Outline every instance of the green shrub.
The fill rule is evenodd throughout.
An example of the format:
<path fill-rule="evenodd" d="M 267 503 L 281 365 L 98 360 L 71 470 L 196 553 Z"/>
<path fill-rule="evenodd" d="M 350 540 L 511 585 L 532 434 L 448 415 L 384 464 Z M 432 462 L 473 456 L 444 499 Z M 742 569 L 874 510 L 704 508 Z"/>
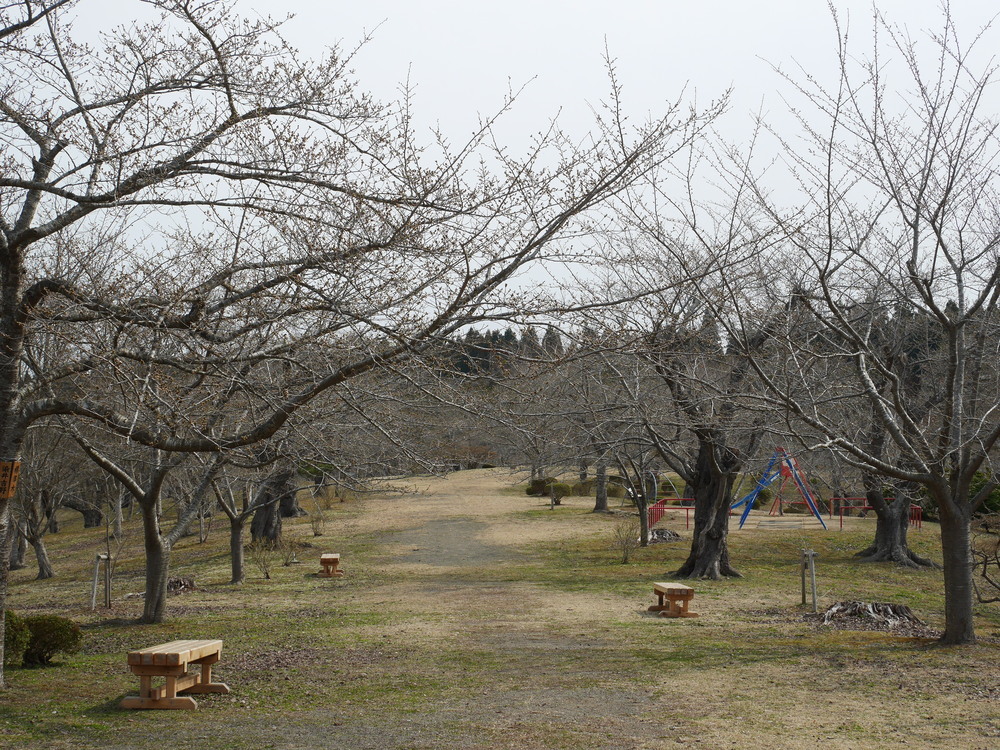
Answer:
<path fill-rule="evenodd" d="M 30 630 L 22 618 L 12 611 L 8 610 L 5 613 L 4 659 L 4 667 L 20 666 L 23 662 L 24 654 L 30 639 Z"/>
<path fill-rule="evenodd" d="M 762 488 L 755 499 L 754 508 L 758 509 L 763 507 L 772 501 L 774 497 L 774 493 L 772 488 L 768 486 Z"/>
<path fill-rule="evenodd" d="M 607 494 L 608 498 L 623 498 L 625 495 L 625 491 L 624 487 L 618 484 L 613 484 L 609 483 L 607 487 Z"/>
<path fill-rule="evenodd" d="M 543 478 L 530 480 L 526 489 L 526 494 L 530 496 L 539 496 L 548 494 L 550 485 L 557 481 L 552 477 L 547 477 Z"/>
<path fill-rule="evenodd" d="M 586 497 L 592 494 L 594 486 L 594 480 L 589 479 L 580 482 L 574 483 L 571 488 L 571 494 L 574 496 Z"/>
<path fill-rule="evenodd" d="M 978 512 L 987 514 L 1000 512 L 1000 488 L 996 488 L 990 493 L 980 507 Z M 970 484 L 970 488 L 969 492 L 970 498 L 975 496 L 986 484 L 992 477 L 989 473 L 980 471 L 975 474 Z"/>
<path fill-rule="evenodd" d="M 569 484 L 561 482 L 554 482 L 549 485 L 548 493 L 555 504 L 560 504 L 562 499 L 570 495 L 572 491 L 571 487 Z"/>
<path fill-rule="evenodd" d="M 49 664 L 56 653 L 74 654 L 79 650 L 82 640 L 82 634 L 78 625 L 68 618 L 52 615 L 39 615 L 23 618 L 30 632 L 30 638 L 23 660 L 25 666 Z"/>

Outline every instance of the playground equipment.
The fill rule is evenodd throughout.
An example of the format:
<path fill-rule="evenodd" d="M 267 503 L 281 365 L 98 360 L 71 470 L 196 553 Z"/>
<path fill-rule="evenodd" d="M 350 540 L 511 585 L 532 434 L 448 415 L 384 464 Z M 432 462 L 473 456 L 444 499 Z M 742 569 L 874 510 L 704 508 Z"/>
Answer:
<path fill-rule="evenodd" d="M 745 505 L 739 523 L 739 528 L 742 528 L 761 491 L 781 477 L 781 483 L 771 513 L 780 512 L 782 503 L 781 492 L 787 480 L 791 479 L 800 496 L 813 515 L 817 518 L 826 531 L 827 526 L 819 510 L 820 500 L 809 484 L 808 480 L 799 467 L 794 457 L 781 447 L 777 447 L 770 459 L 760 479 L 752 490 L 745 496 L 731 506 L 730 511 Z"/>
<path fill-rule="evenodd" d="M 862 516 L 866 516 L 868 511 L 874 510 L 874 507 L 868 504 L 867 497 L 833 497 L 829 499 L 830 517 L 832 521 L 835 506 L 839 511 L 840 527 L 843 531 L 845 510 L 849 517 L 852 511 L 859 511 Z M 909 511 L 909 526 L 922 530 L 922 523 L 923 507 L 911 503 Z M 886 502 L 893 502 L 896 498 L 886 498 Z"/>

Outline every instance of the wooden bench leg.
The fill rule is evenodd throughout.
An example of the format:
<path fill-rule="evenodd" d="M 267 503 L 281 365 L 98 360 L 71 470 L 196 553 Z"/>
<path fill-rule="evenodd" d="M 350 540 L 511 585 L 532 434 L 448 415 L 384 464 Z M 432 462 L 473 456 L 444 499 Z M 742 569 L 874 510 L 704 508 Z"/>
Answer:
<path fill-rule="evenodd" d="M 230 692 L 230 688 L 224 683 L 212 683 L 212 665 L 219 660 L 219 655 L 213 657 L 209 657 L 201 662 L 201 673 L 194 685 L 184 688 L 183 692 L 195 694 L 206 694 L 210 693 L 227 694 Z"/>
<path fill-rule="evenodd" d="M 659 613 L 664 617 L 687 618 L 694 617 L 698 617 L 698 614 L 689 611 L 690 598 L 670 598 L 669 606 Z"/>
<path fill-rule="evenodd" d="M 190 710 L 197 709 L 197 702 L 191 697 L 180 693 L 206 694 L 211 693 L 227 694 L 231 691 L 226 684 L 212 682 L 212 665 L 219 661 L 220 655 L 216 652 L 190 664 L 200 666 L 200 672 L 186 673 L 184 666 L 172 667 L 158 667 L 136 666 L 131 667 L 133 672 L 138 674 L 140 681 L 140 695 L 127 697 L 121 701 L 120 706 L 126 709 L 177 709 Z M 163 686 L 156 688 L 151 687 L 153 678 L 162 676 L 165 681 Z"/>
<path fill-rule="evenodd" d="M 655 612 L 661 612 L 670 608 L 670 604 L 664 605 L 664 594 L 661 592 L 655 592 L 658 598 L 658 604 L 648 607 L 648 611 Z"/>
<path fill-rule="evenodd" d="M 120 702 L 120 707 L 126 709 L 169 709 L 192 710 L 197 709 L 197 704 L 194 699 L 186 696 L 180 696 L 169 699 L 157 699 L 137 697 L 127 697 Z"/>
<path fill-rule="evenodd" d="M 344 572 L 340 570 L 338 564 L 329 565 L 325 564 L 319 574 L 320 577 L 344 577 Z"/>

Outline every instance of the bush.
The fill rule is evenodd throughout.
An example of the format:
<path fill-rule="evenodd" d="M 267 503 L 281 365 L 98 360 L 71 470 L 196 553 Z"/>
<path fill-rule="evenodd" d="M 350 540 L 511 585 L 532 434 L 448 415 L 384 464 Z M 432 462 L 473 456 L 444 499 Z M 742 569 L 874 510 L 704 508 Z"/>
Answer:
<path fill-rule="evenodd" d="M 761 509 L 772 501 L 774 497 L 774 490 L 769 486 L 762 488 L 755 499 L 754 506 L 755 509 Z"/>
<path fill-rule="evenodd" d="M 621 553 L 622 559 L 622 564 L 627 564 L 631 556 L 640 546 L 640 522 L 632 517 L 619 520 L 612 529 L 612 548 Z"/>
<path fill-rule="evenodd" d="M 30 639 L 30 630 L 22 618 L 12 611 L 7 610 L 5 614 L 4 657 L 4 667 L 20 666 L 23 662 L 24 655 Z"/>
<path fill-rule="evenodd" d="M 570 495 L 572 490 L 570 484 L 559 482 L 554 482 L 549 485 L 548 492 L 554 503 L 555 504 L 560 504 L 562 499 Z"/>
<path fill-rule="evenodd" d="M 625 491 L 624 487 L 618 484 L 612 484 L 609 482 L 607 489 L 607 494 L 608 498 L 623 498 L 625 495 Z"/>
<path fill-rule="evenodd" d="M 550 486 L 557 481 L 552 477 L 547 477 L 543 478 L 530 480 L 526 489 L 526 494 L 530 496 L 539 496 L 548 494 Z"/>
<path fill-rule="evenodd" d="M 78 625 L 68 618 L 52 615 L 27 616 L 24 621 L 30 632 L 30 639 L 23 658 L 24 666 L 49 664 L 56 653 L 72 654 L 79 651 L 83 636 Z"/>
<path fill-rule="evenodd" d="M 283 534 L 277 542 L 277 550 L 280 555 L 283 565 L 287 567 L 294 563 L 298 563 L 297 556 L 300 546 L 299 540 Z"/>
<path fill-rule="evenodd" d="M 589 496 L 592 494 L 594 486 L 594 480 L 590 479 L 575 483 L 571 486 L 571 494 L 574 496 L 584 497 Z"/>
<path fill-rule="evenodd" d="M 246 551 L 249 558 L 254 565 L 261 573 L 266 581 L 271 579 L 271 572 L 277 552 L 277 545 L 265 539 L 255 540 L 246 545 Z"/>

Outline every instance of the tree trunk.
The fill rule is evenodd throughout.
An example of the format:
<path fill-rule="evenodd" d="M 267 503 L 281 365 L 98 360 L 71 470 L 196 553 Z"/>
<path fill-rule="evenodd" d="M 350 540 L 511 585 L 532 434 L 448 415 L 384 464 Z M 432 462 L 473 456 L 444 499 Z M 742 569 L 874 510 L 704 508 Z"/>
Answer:
<path fill-rule="evenodd" d="M 123 532 L 122 526 L 123 520 L 123 507 L 121 494 L 119 492 L 114 501 L 112 535 L 116 541 L 122 540 Z"/>
<path fill-rule="evenodd" d="M 280 511 L 279 503 L 283 503 L 286 493 L 290 493 L 294 500 L 294 495 L 292 482 L 293 472 L 286 469 L 278 472 L 267 478 L 258 490 L 260 501 L 251 523 L 251 535 L 253 541 L 265 540 L 276 543 L 281 537 L 283 515 Z"/>
<path fill-rule="evenodd" d="M 164 617 L 171 547 L 160 533 L 158 518 L 151 505 L 147 504 L 142 513 L 145 557 L 145 596 L 143 614 L 139 622 L 150 624 L 162 622 Z"/>
<path fill-rule="evenodd" d="M 282 495 L 279 505 L 279 509 L 280 513 L 283 518 L 290 518 L 306 516 L 309 513 L 298 504 L 298 495 L 294 481 L 294 474 L 290 473 L 282 490 Z"/>
<path fill-rule="evenodd" d="M 282 529 L 282 520 L 276 503 L 272 502 L 258 508 L 254 513 L 251 524 L 251 537 L 253 541 L 265 540 L 276 543 L 280 538 Z"/>
<path fill-rule="evenodd" d="M 9 559 L 9 569 L 14 571 L 26 568 L 25 558 L 27 547 L 27 542 L 23 534 L 19 531 L 16 523 L 12 522 L 9 527 L 9 536 L 11 537 L 8 541 L 10 546 Z"/>
<path fill-rule="evenodd" d="M 973 583 L 973 567 L 970 540 L 970 520 L 965 508 L 952 503 L 940 503 L 941 513 L 940 524 L 942 545 L 945 598 L 945 630 L 940 640 L 941 644 L 952 645 L 970 644 L 975 642 L 974 624 L 972 615 L 974 590 Z"/>
<path fill-rule="evenodd" d="M 38 570 L 36 580 L 44 580 L 54 577 L 54 571 L 45 546 L 42 535 L 40 535 L 29 540 L 35 554 Z"/>
<path fill-rule="evenodd" d="M 579 473 L 579 480 L 581 483 L 586 481 L 588 477 L 588 463 L 585 459 L 581 458 L 578 465 Z"/>
<path fill-rule="evenodd" d="M 84 528 L 94 528 L 102 525 L 104 521 L 104 516 L 100 507 L 88 501 L 77 498 L 67 498 L 62 501 L 62 505 L 81 513 L 84 521 Z"/>
<path fill-rule="evenodd" d="M 640 480 L 640 488 L 636 491 L 635 502 L 639 516 L 640 530 L 640 547 L 647 547 L 649 544 L 649 523 L 648 504 L 645 493 L 642 489 Z"/>
<path fill-rule="evenodd" d="M 740 577 L 739 573 L 731 567 L 728 550 L 729 509 L 731 502 L 733 485 L 738 467 L 735 457 L 727 449 L 721 449 L 726 455 L 725 466 L 718 466 L 720 462 L 713 460 L 712 451 L 716 449 L 710 443 L 704 442 L 700 445 L 693 478 L 688 484 L 693 488 L 695 501 L 694 524 L 691 550 L 686 561 L 673 575 L 680 578 L 705 578 L 718 580 L 724 577 Z"/>
<path fill-rule="evenodd" d="M 603 462 L 599 462 L 596 467 L 595 498 L 595 506 L 592 512 L 609 512 L 607 492 L 607 465 Z"/>
<path fill-rule="evenodd" d="M 855 554 L 864 562 L 891 562 L 908 567 L 934 567 L 933 562 L 916 554 L 908 548 L 907 537 L 909 527 L 910 507 L 909 497 L 902 487 L 897 487 L 896 499 L 887 503 L 884 499 L 881 486 L 875 487 L 866 487 L 867 504 L 873 507 L 877 518 L 874 542 L 867 548 Z"/>
<path fill-rule="evenodd" d="M 231 567 L 231 584 L 241 584 L 245 579 L 245 565 L 244 550 L 242 538 L 246 518 L 242 516 L 230 519 L 230 545 Z"/>
<path fill-rule="evenodd" d="M 9 501 L 5 499 L 0 499 L 0 546 L 3 546 L 0 550 L 0 689 L 6 687 L 3 668 L 4 660 L 5 626 L 6 604 L 8 586 L 10 557 L 9 550 L 6 545 L 10 540 L 10 526 Z"/>

